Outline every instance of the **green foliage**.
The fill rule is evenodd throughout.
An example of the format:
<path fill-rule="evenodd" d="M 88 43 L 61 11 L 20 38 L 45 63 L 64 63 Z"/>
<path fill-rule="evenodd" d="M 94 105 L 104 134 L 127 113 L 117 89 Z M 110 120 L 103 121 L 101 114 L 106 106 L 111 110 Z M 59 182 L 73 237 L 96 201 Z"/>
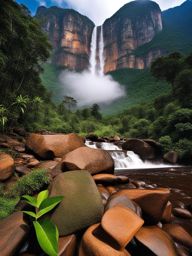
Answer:
<path fill-rule="evenodd" d="M 171 151 L 173 148 L 172 140 L 170 136 L 167 135 L 165 136 L 160 137 L 159 142 L 162 146 L 164 151 L 164 153 Z"/>
<path fill-rule="evenodd" d="M 12 192 L 11 190 L 12 195 L 16 194 L 20 196 L 27 194 L 27 195 L 31 195 L 35 193 L 36 192 L 40 191 L 43 187 L 48 185 L 50 181 L 49 178 L 47 171 L 48 170 L 40 169 L 35 169 L 28 174 L 20 178 L 16 184 L 13 188 Z"/>
<path fill-rule="evenodd" d="M 191 164 L 192 160 L 192 140 L 190 140 L 186 138 L 185 139 L 181 139 L 176 143 L 175 148 L 175 149 L 179 154 L 180 159 L 181 163 L 187 164 Z"/>
<path fill-rule="evenodd" d="M 64 196 L 60 196 L 48 198 L 48 190 L 44 190 L 39 193 L 37 197 L 32 197 L 27 195 L 23 197 L 29 205 L 33 206 L 35 208 L 34 212 L 30 211 L 23 211 L 23 212 L 36 220 L 33 223 L 38 241 L 40 246 L 45 253 L 50 256 L 57 256 L 58 254 L 58 243 L 59 235 L 57 227 L 48 219 L 40 220 L 39 222 L 39 218 L 40 218 L 52 210 L 62 201 L 63 197 Z"/>
<path fill-rule="evenodd" d="M 192 92 L 192 68 L 190 69 L 186 69 L 182 71 L 176 76 L 174 86 L 174 96 L 179 100 L 180 104 L 184 107 L 192 107 L 192 96 L 191 98 Z"/>
<path fill-rule="evenodd" d="M 16 197 L 11 197 L 3 194 L 3 196 L 1 193 L 0 200 L 0 219 L 4 218 L 10 215 L 14 210 L 16 205 L 19 201 L 19 197 L 15 196 Z"/>

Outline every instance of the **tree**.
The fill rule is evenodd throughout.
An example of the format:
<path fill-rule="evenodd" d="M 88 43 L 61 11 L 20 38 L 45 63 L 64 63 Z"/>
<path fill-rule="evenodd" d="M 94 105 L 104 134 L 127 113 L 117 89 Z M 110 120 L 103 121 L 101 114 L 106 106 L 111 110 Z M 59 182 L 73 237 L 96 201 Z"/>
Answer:
<path fill-rule="evenodd" d="M 174 96 L 179 100 L 180 104 L 184 107 L 192 107 L 192 69 L 186 69 L 182 71 L 181 71 L 176 77 L 173 90 Z"/>
<path fill-rule="evenodd" d="M 182 64 L 181 61 L 181 55 L 178 53 L 173 53 L 168 56 L 159 58 L 152 63 L 151 68 L 152 75 L 158 79 L 166 80 L 168 82 L 173 86 L 175 79 L 176 76 L 181 69 Z"/>
<path fill-rule="evenodd" d="M 91 108 L 91 114 L 95 119 L 100 120 L 102 119 L 102 116 L 100 112 L 100 108 L 98 104 L 93 104 Z"/>
<path fill-rule="evenodd" d="M 63 104 L 66 108 L 67 109 L 70 111 L 74 110 L 76 108 L 77 102 L 73 97 L 69 96 L 64 96 L 63 103 L 62 101 Z"/>
<path fill-rule="evenodd" d="M 28 95 L 31 97 L 38 96 L 47 97 L 45 88 L 42 85 L 39 75 L 42 70 L 41 64 L 49 58 L 50 49 L 51 49 L 46 36 L 42 31 L 37 21 L 32 17 L 30 15 L 27 9 L 11 0 L 1 0 L 0 17 L 0 61 L 1 65 L 0 70 L 0 102 L 7 107 L 11 104 L 18 95 Z"/>

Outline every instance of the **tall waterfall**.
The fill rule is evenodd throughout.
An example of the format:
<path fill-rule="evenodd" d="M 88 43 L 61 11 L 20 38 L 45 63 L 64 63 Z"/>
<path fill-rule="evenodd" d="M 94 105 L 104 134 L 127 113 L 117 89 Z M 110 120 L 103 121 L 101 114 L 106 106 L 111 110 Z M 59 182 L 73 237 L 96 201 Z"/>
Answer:
<path fill-rule="evenodd" d="M 91 42 L 91 50 L 89 62 L 90 63 L 90 67 L 89 69 L 92 74 L 96 74 L 102 76 L 104 73 L 104 63 L 105 65 L 104 56 L 104 42 L 103 33 L 103 29 L 102 25 L 100 31 L 100 35 L 98 38 L 98 27 L 95 26 L 93 30 Z M 99 46 L 99 50 L 98 48 L 99 54 L 98 59 L 97 56 L 97 46 Z M 99 37 L 99 42 L 97 42 L 97 41 Z M 99 66 L 98 64 L 99 61 Z"/>
<path fill-rule="evenodd" d="M 96 59 L 97 47 L 97 27 L 95 26 L 93 30 L 91 42 L 91 50 L 89 62 L 90 64 L 90 71 L 93 75 L 94 74 L 96 73 L 97 63 Z"/>
<path fill-rule="evenodd" d="M 103 75 L 104 73 L 104 67 L 105 63 L 104 56 L 104 43 L 103 30 L 103 26 L 101 26 L 100 39 L 99 47 L 99 51 L 100 67 L 100 75 Z"/>

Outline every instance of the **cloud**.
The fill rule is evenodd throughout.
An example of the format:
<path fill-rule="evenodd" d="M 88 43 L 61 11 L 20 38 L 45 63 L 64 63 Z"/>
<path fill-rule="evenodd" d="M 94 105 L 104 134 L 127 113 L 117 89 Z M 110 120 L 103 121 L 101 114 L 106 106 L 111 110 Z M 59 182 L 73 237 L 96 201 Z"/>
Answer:
<path fill-rule="evenodd" d="M 100 104 L 110 104 L 111 102 L 124 96 L 125 94 L 124 87 L 120 86 L 118 82 L 114 81 L 110 75 L 103 76 L 99 76 L 95 74 L 90 73 L 89 71 L 85 71 L 81 73 L 71 72 L 67 71 L 63 71 L 60 76 L 60 80 L 63 85 L 63 91 L 65 95 L 71 96 L 77 100 L 79 106 L 87 106 L 91 105 L 95 103 Z"/>
<path fill-rule="evenodd" d="M 52 0 L 52 2 L 60 6 L 67 2 L 69 6 L 70 6 L 81 13 L 87 16 L 97 24 L 95 25 L 101 25 L 104 21 L 105 19 L 110 17 L 111 16 L 120 8 L 125 4 L 131 1 L 132 0 Z M 180 4 L 186 0 L 158 0 L 156 1 L 160 6 L 162 10 L 164 10 Z"/>

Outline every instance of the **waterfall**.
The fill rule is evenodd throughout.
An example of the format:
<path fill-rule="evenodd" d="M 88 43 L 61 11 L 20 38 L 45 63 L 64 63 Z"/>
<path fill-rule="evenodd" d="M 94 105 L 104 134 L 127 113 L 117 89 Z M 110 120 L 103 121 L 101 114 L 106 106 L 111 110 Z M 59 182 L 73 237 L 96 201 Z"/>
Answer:
<path fill-rule="evenodd" d="M 86 141 L 85 145 L 91 148 L 98 149 L 102 149 L 108 151 L 111 155 L 114 161 L 115 165 L 115 169 L 116 171 L 120 170 L 137 169 L 143 169 L 171 167 L 172 166 L 168 164 L 158 163 L 153 163 L 149 161 L 144 161 L 136 154 L 132 151 L 124 151 L 118 146 L 112 143 L 102 142 L 96 142 Z"/>
<path fill-rule="evenodd" d="M 102 76 L 104 73 L 104 67 L 105 63 L 104 56 L 104 43 L 103 30 L 103 26 L 101 26 L 100 39 L 99 48 L 99 52 L 100 66 L 100 70 L 99 74 Z"/>
<path fill-rule="evenodd" d="M 96 69 L 97 63 L 96 59 L 97 47 L 97 27 L 95 26 L 93 30 L 91 42 L 91 49 L 89 62 L 90 64 L 90 71 L 92 74 L 96 74 Z"/>
<path fill-rule="evenodd" d="M 98 38 L 97 31 L 98 31 L 98 27 L 96 25 L 93 30 L 91 42 L 91 49 L 89 63 L 90 63 L 90 67 L 89 69 L 92 74 L 97 74 L 100 76 L 102 76 L 104 73 L 104 63 L 105 65 L 104 56 L 104 45 L 103 30 L 103 26 L 101 26 L 99 39 L 99 43 L 97 42 Z M 97 44 L 99 47 L 99 59 L 97 59 Z M 99 61 L 99 66 L 98 64 Z"/>

